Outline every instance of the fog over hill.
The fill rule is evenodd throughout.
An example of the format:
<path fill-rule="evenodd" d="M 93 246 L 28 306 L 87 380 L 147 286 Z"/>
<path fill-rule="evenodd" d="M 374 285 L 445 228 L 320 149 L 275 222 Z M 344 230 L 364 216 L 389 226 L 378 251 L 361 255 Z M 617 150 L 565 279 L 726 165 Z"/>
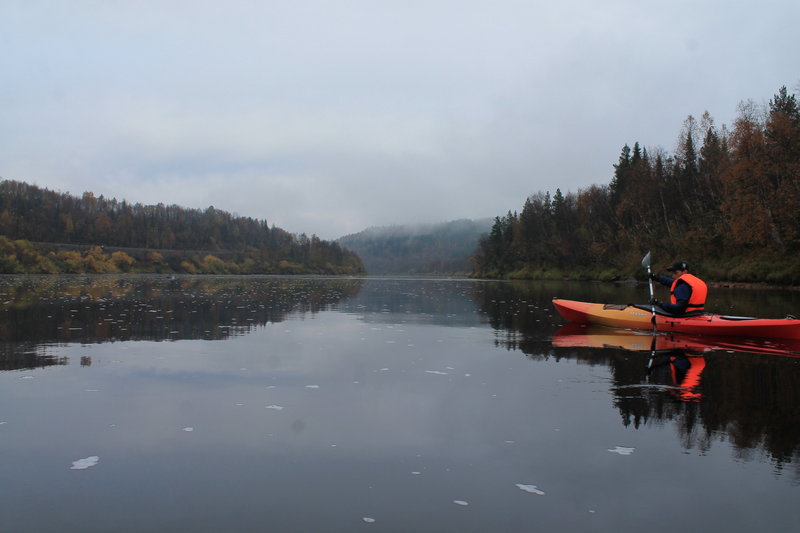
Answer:
<path fill-rule="evenodd" d="M 337 242 L 360 256 L 368 272 L 375 275 L 400 274 L 468 274 L 473 270 L 470 258 L 477 248 L 479 238 L 490 230 L 494 219 L 488 218 L 479 220 L 464 219 L 434 224 L 402 225 L 369 228 L 358 233 L 341 237 Z"/>

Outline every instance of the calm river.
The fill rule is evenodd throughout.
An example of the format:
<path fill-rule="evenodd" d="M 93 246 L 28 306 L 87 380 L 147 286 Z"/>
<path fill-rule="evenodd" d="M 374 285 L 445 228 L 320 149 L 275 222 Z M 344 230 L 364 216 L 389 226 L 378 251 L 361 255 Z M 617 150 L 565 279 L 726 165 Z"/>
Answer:
<path fill-rule="evenodd" d="M 243 277 L 100 277 L 0 277 L 0 531 L 9 533 L 180 532 L 445 532 L 547 531 L 556 532 L 797 531 L 800 520 L 800 357 L 773 343 L 740 347 L 685 339 L 568 328 L 549 303 L 553 297 L 620 303 L 647 300 L 647 286 L 581 283 L 519 283 L 458 280 Z M 774 317 L 800 313 L 800 292 L 712 289 L 710 310 L 731 314 Z"/>

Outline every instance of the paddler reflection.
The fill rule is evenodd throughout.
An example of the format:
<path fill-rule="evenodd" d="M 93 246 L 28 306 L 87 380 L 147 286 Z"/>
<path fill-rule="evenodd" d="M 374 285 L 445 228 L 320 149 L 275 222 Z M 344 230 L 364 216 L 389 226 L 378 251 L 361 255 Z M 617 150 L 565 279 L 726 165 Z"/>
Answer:
<path fill-rule="evenodd" d="M 664 352 L 652 353 L 647 372 L 656 377 L 660 368 L 668 368 L 670 380 L 674 388 L 669 389 L 679 400 L 690 402 L 699 401 L 702 396 L 700 388 L 702 373 L 706 365 L 705 359 L 702 353 L 693 353 L 677 349 Z"/>
<path fill-rule="evenodd" d="M 655 334 L 629 330 L 622 330 L 597 326 L 588 326 L 570 323 L 558 330 L 551 341 L 555 347 L 619 349 L 641 353 L 648 356 L 645 373 L 648 385 L 663 387 L 681 401 L 696 402 L 701 399 L 701 378 L 706 365 L 704 354 L 714 348 L 694 339 L 668 334 Z"/>

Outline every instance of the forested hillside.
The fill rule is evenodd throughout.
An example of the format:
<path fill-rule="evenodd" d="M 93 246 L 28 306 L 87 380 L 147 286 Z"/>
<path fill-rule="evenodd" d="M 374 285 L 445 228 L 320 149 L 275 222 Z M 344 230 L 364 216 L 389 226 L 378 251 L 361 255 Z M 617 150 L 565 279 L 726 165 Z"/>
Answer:
<path fill-rule="evenodd" d="M 368 272 L 375 275 L 398 274 L 466 274 L 472 271 L 471 256 L 474 252 L 480 236 L 488 231 L 492 223 L 491 218 L 482 220 L 459 220 L 437 224 L 396 226 L 373 228 L 341 238 L 338 242 L 357 253 L 361 258 Z"/>
<path fill-rule="evenodd" d="M 324 241 L 315 236 L 295 235 L 276 227 L 269 227 L 266 221 L 234 216 L 211 206 L 205 210 L 189 209 L 176 206 L 130 204 L 85 193 L 80 198 L 52 191 L 21 182 L 7 180 L 0 182 L 0 273 L 23 273 L 149 271 L 223 274 L 228 273 L 280 273 L 363 274 L 363 265 L 357 255 L 334 242 Z"/>
<path fill-rule="evenodd" d="M 800 110 L 796 96 L 782 87 L 764 109 L 750 102 L 740 104 L 738 116 L 731 128 L 717 127 L 707 112 L 699 121 L 690 116 L 685 120 L 674 155 L 660 149 L 647 149 L 638 144 L 624 146 L 609 184 L 592 186 L 574 193 L 536 193 L 526 200 L 521 211 L 496 218 L 490 232 L 482 238 L 475 256 L 476 275 L 495 277 L 577 277 L 603 279 L 641 274 L 640 260 L 648 249 L 663 266 L 678 258 L 693 264 L 697 272 L 710 280 L 753 281 L 800 285 Z"/>

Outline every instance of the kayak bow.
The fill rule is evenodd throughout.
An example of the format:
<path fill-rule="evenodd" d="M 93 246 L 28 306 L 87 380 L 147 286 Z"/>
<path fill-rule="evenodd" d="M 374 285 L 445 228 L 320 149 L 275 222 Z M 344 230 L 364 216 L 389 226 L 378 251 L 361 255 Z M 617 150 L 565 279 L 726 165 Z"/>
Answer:
<path fill-rule="evenodd" d="M 746 337 L 760 337 L 800 339 L 800 319 L 789 318 L 781 319 L 766 319 L 720 315 L 698 312 L 680 316 L 661 313 L 656 310 L 655 320 L 658 331 L 685 333 L 695 335 L 716 335 Z M 636 305 L 592 303 L 560 299 L 556 298 L 552 301 L 557 311 L 568 321 L 587 324 L 599 324 L 605 326 L 646 330 L 653 327 L 650 307 Z"/>

